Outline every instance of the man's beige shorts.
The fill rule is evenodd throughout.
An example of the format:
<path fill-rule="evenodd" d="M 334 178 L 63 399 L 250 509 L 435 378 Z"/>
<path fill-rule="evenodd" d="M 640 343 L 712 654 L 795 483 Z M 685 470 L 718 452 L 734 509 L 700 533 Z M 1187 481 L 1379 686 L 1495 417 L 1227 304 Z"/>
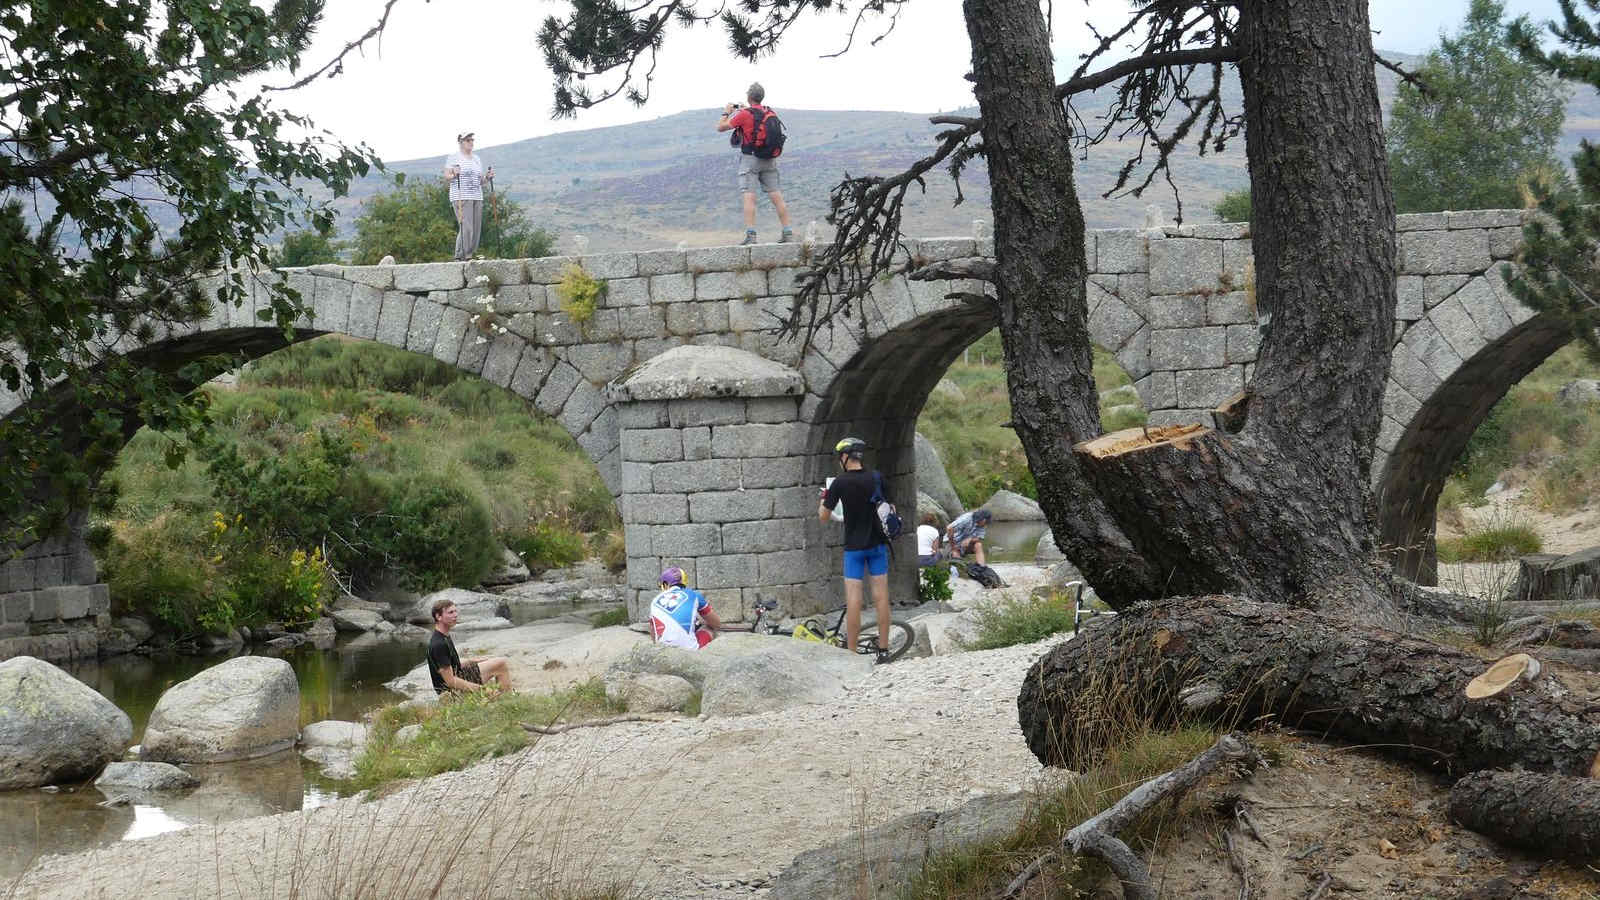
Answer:
<path fill-rule="evenodd" d="M 755 193 L 758 180 L 762 190 L 769 194 L 781 190 L 780 178 L 776 159 L 763 159 L 750 154 L 741 154 L 740 160 L 739 177 L 742 192 Z"/>

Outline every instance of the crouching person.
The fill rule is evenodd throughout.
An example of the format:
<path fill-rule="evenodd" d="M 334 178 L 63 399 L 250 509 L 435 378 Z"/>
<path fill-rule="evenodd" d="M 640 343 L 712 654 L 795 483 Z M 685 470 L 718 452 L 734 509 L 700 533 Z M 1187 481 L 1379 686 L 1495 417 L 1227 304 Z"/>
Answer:
<path fill-rule="evenodd" d="M 447 599 L 440 599 L 431 606 L 431 613 L 435 626 L 430 638 L 427 660 L 430 676 L 436 693 L 477 691 L 492 684 L 498 689 L 509 691 L 512 687 L 506 659 L 499 657 L 472 657 L 463 662 L 459 657 L 450 632 L 457 623 L 459 611 L 454 602 Z"/>
<path fill-rule="evenodd" d="M 655 642 L 695 650 L 703 647 L 713 639 L 715 630 L 721 630 L 722 623 L 703 594 L 686 586 L 684 573 L 677 567 L 669 567 L 662 572 L 659 581 L 662 589 L 650 604 L 650 619 Z"/>

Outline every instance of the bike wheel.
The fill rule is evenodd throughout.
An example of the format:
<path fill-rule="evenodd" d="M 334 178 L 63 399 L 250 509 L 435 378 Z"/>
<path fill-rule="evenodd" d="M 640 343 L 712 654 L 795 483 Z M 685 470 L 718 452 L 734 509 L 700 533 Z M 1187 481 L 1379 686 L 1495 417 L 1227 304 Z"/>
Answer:
<path fill-rule="evenodd" d="M 884 651 L 877 661 L 881 663 L 887 663 L 898 659 L 910 650 L 915 644 L 915 633 L 911 626 L 891 619 L 891 623 L 888 648 L 880 648 L 878 636 L 875 631 L 869 635 L 862 635 L 858 642 L 857 653 L 879 655 L 880 649 Z"/>
<path fill-rule="evenodd" d="M 881 661 L 887 663 L 898 659 L 909 651 L 915 644 L 915 632 L 911 626 L 897 620 L 891 620 L 890 638 L 890 645 Z"/>

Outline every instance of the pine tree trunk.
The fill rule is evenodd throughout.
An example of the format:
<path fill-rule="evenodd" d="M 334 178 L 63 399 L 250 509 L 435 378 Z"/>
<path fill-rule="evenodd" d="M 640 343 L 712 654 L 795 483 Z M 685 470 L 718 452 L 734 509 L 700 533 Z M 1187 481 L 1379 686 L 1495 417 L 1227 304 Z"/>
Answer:
<path fill-rule="evenodd" d="M 1464 826 L 1504 844 L 1530 851 L 1541 857 L 1562 857 L 1587 864 L 1600 856 L 1600 782 L 1592 778 L 1521 772 L 1483 772 L 1474 773 L 1458 781 L 1450 791 L 1450 816 Z"/>
<path fill-rule="evenodd" d="M 1243 728 L 1265 716 L 1283 725 L 1362 744 L 1382 745 L 1391 753 L 1454 772 L 1513 766 L 1561 774 L 1587 774 L 1600 750 L 1600 711 L 1577 699 L 1546 671 L 1490 697 L 1469 701 L 1463 690 L 1489 663 L 1459 651 L 1332 615 L 1220 595 L 1176 599 L 1140 606 L 1055 647 L 1031 667 L 1018 697 L 1019 723 L 1031 750 L 1045 764 L 1083 770 L 1119 735 L 1105 724 L 1121 720 L 1170 725 L 1190 716 Z"/>
<path fill-rule="evenodd" d="M 1110 605 L 1120 609 L 1150 597 L 1217 592 L 1248 594 L 1365 617 L 1391 615 L 1396 605 L 1386 571 L 1377 564 L 1366 488 L 1393 330 L 1395 252 L 1393 221 L 1365 7 L 1340 0 L 1304 0 L 1291 4 L 1249 0 L 1242 6 L 1240 34 L 1255 204 L 1256 292 L 1264 323 L 1263 349 L 1251 392 L 1229 418 L 1232 434 L 1210 433 L 1153 448 L 1126 446 L 1109 453 L 1085 452 L 1084 444 L 1100 436 L 1084 291 L 1083 223 L 1073 186 L 1067 122 L 1052 90 L 1054 78 L 1042 11 L 1032 0 L 964 0 L 995 218 L 999 310 L 1013 417 L 1058 544 Z"/>
<path fill-rule="evenodd" d="M 1067 448 L 1101 433 L 1085 295 L 1084 222 L 1074 183 L 1068 123 L 1061 103 L 1055 99 L 1053 61 L 1043 12 L 1037 0 L 964 0 L 963 9 L 971 41 L 975 91 L 983 118 L 982 138 L 988 168 L 995 233 L 1000 331 L 1005 354 L 1012 418 L 1038 487 L 1038 498 L 1063 552 L 1092 577 L 1100 596 L 1118 606 L 1158 591 L 1157 572 L 1122 534 Z"/>

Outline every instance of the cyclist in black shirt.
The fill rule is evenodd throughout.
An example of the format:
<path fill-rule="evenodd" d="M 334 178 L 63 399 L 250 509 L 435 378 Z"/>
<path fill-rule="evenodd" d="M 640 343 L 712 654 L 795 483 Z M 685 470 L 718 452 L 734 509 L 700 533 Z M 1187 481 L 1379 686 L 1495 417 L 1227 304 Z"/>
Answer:
<path fill-rule="evenodd" d="M 843 472 L 824 489 L 818 510 L 818 518 L 825 523 L 829 521 L 832 510 L 842 501 L 845 537 L 843 562 L 847 611 L 846 616 L 847 647 L 853 652 L 857 649 L 860 625 L 864 578 L 869 579 L 877 616 L 880 648 L 889 646 L 890 608 L 888 589 L 889 544 L 881 528 L 873 499 L 882 484 L 881 474 L 864 468 L 863 455 L 868 445 L 861 439 L 848 437 L 838 442 L 835 448 L 836 458 Z"/>

